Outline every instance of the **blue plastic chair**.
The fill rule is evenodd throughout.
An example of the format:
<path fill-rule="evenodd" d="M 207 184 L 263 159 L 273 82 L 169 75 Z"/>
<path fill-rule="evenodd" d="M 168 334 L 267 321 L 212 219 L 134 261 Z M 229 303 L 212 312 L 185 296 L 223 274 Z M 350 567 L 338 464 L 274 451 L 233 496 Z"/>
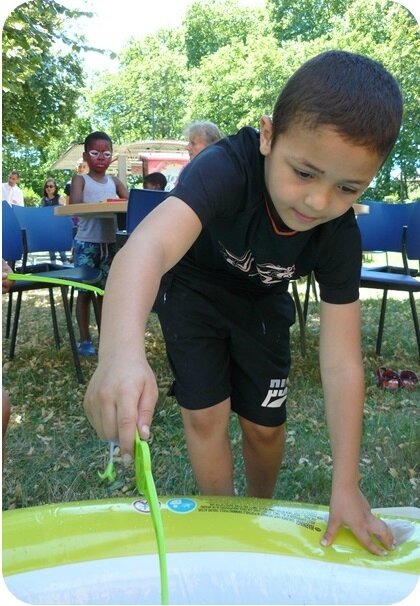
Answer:
<path fill-rule="evenodd" d="M 369 269 L 383 271 L 391 271 L 392 269 L 388 262 L 387 252 L 396 252 L 401 253 L 402 245 L 402 235 L 403 227 L 407 224 L 411 205 L 406 203 L 400 203 L 394 204 L 370 200 L 363 200 L 363 203 L 369 205 L 369 213 L 358 215 L 357 220 L 362 239 L 362 248 L 364 252 L 383 252 L 386 256 L 386 263 L 380 266 L 372 267 Z M 396 269 L 397 273 L 401 269 L 397 267 Z"/>
<path fill-rule="evenodd" d="M 131 234 L 139 223 L 157 206 L 170 194 L 168 192 L 159 190 L 137 189 L 132 188 L 129 192 L 129 196 L 127 206 L 126 226 L 127 234 Z"/>
<path fill-rule="evenodd" d="M 387 250 L 401 252 L 402 258 L 402 266 L 398 267 L 386 265 L 385 267 L 372 269 L 362 268 L 360 287 L 378 289 L 383 291 L 376 346 L 376 353 L 380 356 L 381 350 L 387 300 L 389 290 L 404 292 L 408 293 L 417 344 L 420 356 L 420 333 L 418 316 L 414 294 L 420 292 L 420 272 L 409 268 L 408 260 L 416 260 L 420 262 L 420 202 L 400 205 L 389 205 L 390 209 L 394 206 L 405 206 L 404 210 L 400 209 L 392 216 L 392 210 L 389 214 L 390 223 L 386 227 L 379 222 L 377 229 L 380 233 L 383 229 L 385 234 L 372 235 L 370 242 L 379 243 L 381 238 L 380 250 Z M 396 245 L 400 234 L 400 247 Z"/>
<path fill-rule="evenodd" d="M 35 273 L 39 276 L 61 278 L 82 283 L 95 284 L 99 282 L 100 272 L 96 269 L 85 267 L 79 268 L 56 266 L 56 269 L 50 270 L 54 265 L 49 263 L 27 265 L 27 257 L 30 252 L 49 251 L 51 243 L 57 244 L 60 237 L 60 247 L 72 241 L 72 219 L 62 221 L 63 217 L 53 215 L 53 208 L 37 208 L 17 207 L 11 208 L 7 202 L 3 201 L 2 206 L 2 256 L 14 267 L 19 260 L 22 266 L 16 271 L 24 273 Z M 80 383 L 84 382 L 73 326 L 71 311 L 68 298 L 68 287 L 55 285 L 22 281 L 17 283 L 10 289 L 8 315 L 6 329 L 6 337 L 10 336 L 9 359 L 14 358 L 23 292 L 48 288 L 50 297 L 50 304 L 56 348 L 60 347 L 60 342 L 54 298 L 54 289 L 60 287 L 71 349 L 77 377 Z M 17 298 L 14 311 L 12 329 L 10 334 L 13 296 L 17 292 Z M 65 248 L 56 248 L 60 250 Z"/>
<path fill-rule="evenodd" d="M 406 255 L 409 260 L 419 260 L 419 271 L 420 269 L 420 200 L 411 204 L 409 219 L 406 232 L 405 247 L 406 245 Z"/>
<path fill-rule="evenodd" d="M 31 253 L 55 250 L 61 250 L 66 251 L 72 249 L 73 239 L 73 223 L 71 217 L 58 216 L 54 214 L 54 207 L 23 207 L 14 205 L 13 209 L 22 230 L 25 230 L 26 242 L 26 252 Z M 47 264 L 53 268 L 55 264 Z M 63 266 L 57 265 L 58 269 Z"/>
<path fill-rule="evenodd" d="M 2 201 L 2 256 L 14 270 L 17 262 L 21 262 L 24 267 L 24 250 L 21 229 L 16 217 L 14 211 L 7 201 Z M 13 295 L 16 291 L 18 294 L 18 300 L 17 304 L 18 316 L 15 316 L 16 326 L 14 326 L 14 333 L 17 333 L 17 324 L 20 311 L 21 301 L 21 293 L 25 291 L 43 289 L 48 288 L 50 296 L 50 302 L 55 342 L 57 347 L 59 347 L 60 341 L 52 288 L 46 285 L 24 282 L 16 282 L 9 292 L 9 300 L 6 325 L 6 339 L 10 336 Z M 9 359 L 14 357 L 16 334 L 14 334 L 10 344 Z"/>

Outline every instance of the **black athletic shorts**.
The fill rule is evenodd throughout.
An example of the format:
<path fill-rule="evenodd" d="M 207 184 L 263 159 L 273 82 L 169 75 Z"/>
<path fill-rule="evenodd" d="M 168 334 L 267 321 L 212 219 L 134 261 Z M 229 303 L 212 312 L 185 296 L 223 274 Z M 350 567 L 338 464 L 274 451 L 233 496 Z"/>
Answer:
<path fill-rule="evenodd" d="M 232 410 L 241 416 L 255 423 L 265 426 L 277 426 L 286 422 L 287 379 L 290 367 L 289 329 L 295 320 L 295 307 L 289 293 L 278 293 L 256 294 L 232 292 L 221 286 L 194 283 L 193 287 L 171 273 L 164 277 L 154 308 L 158 314 L 166 344 L 167 355 L 175 377 L 173 393 L 182 407 L 193 410 L 210 407 L 230 397 Z"/>

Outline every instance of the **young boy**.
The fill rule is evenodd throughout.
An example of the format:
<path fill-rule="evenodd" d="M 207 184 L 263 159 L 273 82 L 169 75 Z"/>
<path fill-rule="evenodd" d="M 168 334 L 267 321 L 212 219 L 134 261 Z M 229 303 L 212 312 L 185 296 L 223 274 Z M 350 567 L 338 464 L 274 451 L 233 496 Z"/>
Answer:
<path fill-rule="evenodd" d="M 249 496 L 271 497 L 282 460 L 285 437 L 287 382 L 290 364 L 289 327 L 294 321 L 294 305 L 287 291 L 289 281 L 314 270 L 321 292 L 320 365 L 333 458 L 333 473 L 329 523 L 321 544 L 330 545 L 341 525 L 348 525 L 362 544 L 378 556 L 394 546 L 390 529 L 370 512 L 370 507 L 359 489 L 358 464 L 364 400 L 364 376 L 361 351 L 358 291 L 361 260 L 360 235 L 352 207 L 386 159 L 398 135 L 402 114 L 402 96 L 394 79 L 381 65 L 363 56 L 341 51 L 328 51 L 306 62 L 287 82 L 276 103 L 272 117 L 262 116 L 259 133 L 249 127 L 208 147 L 186 166 L 174 191 L 139 225 L 115 260 L 107 286 L 98 367 L 86 392 L 85 405 L 88 417 L 102 439 L 119 438 L 122 452 L 128 460 L 132 453 L 136 425 L 142 437 L 147 439 L 158 392 L 156 382 L 145 357 L 144 334 L 147 318 L 163 279 L 156 304 L 176 382 L 174 392 L 181 406 L 187 444 L 194 474 L 202 494 L 233 495 L 234 489 L 228 422 L 232 410 L 238 414 L 243 436 L 243 448 Z M 129 283 L 131 297 L 122 295 Z"/>
<path fill-rule="evenodd" d="M 112 160 L 112 142 L 109 136 L 103 132 L 94 132 L 85 137 L 83 159 L 89 168 L 88 174 L 77 174 L 73 176 L 71 184 L 70 204 L 81 203 L 97 203 L 106 199 L 115 197 L 128 198 L 128 191 L 119 178 L 106 175 L 107 170 Z M 96 217 L 80 216 L 77 232 L 74 242 L 74 261 L 75 267 L 87 266 L 101 269 L 101 278 L 100 287 L 104 288 L 111 263 L 116 252 L 116 217 Z M 80 333 L 79 354 L 83 356 L 95 355 L 96 351 L 91 340 L 89 328 L 90 302 L 90 295 L 87 291 L 79 290 L 76 308 L 76 315 Z M 101 309 L 101 298 L 99 303 Z"/>

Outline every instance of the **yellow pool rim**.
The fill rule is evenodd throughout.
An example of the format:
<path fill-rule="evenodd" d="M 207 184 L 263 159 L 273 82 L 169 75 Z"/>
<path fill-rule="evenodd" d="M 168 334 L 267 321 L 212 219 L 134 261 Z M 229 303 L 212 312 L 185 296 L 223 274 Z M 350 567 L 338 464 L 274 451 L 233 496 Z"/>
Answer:
<path fill-rule="evenodd" d="M 328 509 L 322 506 L 272 500 L 234 497 L 167 496 L 159 499 L 168 554 L 186 552 L 243 552 L 273 554 L 307 558 L 320 561 L 415 574 L 420 574 L 420 520 L 405 518 L 410 527 L 410 537 L 386 556 L 380 557 L 368 553 L 347 529 L 340 530 L 332 546 L 325 548 L 319 544 L 326 526 Z M 156 554 L 156 545 L 151 518 L 145 499 L 133 497 L 105 500 L 65 503 L 3 511 L 3 576 L 24 572 L 78 562 L 136 555 Z M 380 515 L 386 521 L 396 520 L 395 516 Z"/>

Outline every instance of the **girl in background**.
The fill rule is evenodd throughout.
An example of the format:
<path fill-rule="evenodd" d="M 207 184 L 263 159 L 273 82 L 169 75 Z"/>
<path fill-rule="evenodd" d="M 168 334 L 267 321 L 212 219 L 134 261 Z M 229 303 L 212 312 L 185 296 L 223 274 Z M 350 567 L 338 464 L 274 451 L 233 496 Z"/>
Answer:
<path fill-rule="evenodd" d="M 40 206 L 43 207 L 55 206 L 64 203 L 62 198 L 59 195 L 58 188 L 57 184 L 53 178 L 49 178 L 44 182 L 43 191 L 43 196 L 40 201 Z M 65 251 L 59 251 L 58 254 L 63 264 L 68 264 L 68 260 Z M 57 253 L 54 251 L 49 251 L 50 259 L 52 263 L 56 262 L 56 258 Z"/>

